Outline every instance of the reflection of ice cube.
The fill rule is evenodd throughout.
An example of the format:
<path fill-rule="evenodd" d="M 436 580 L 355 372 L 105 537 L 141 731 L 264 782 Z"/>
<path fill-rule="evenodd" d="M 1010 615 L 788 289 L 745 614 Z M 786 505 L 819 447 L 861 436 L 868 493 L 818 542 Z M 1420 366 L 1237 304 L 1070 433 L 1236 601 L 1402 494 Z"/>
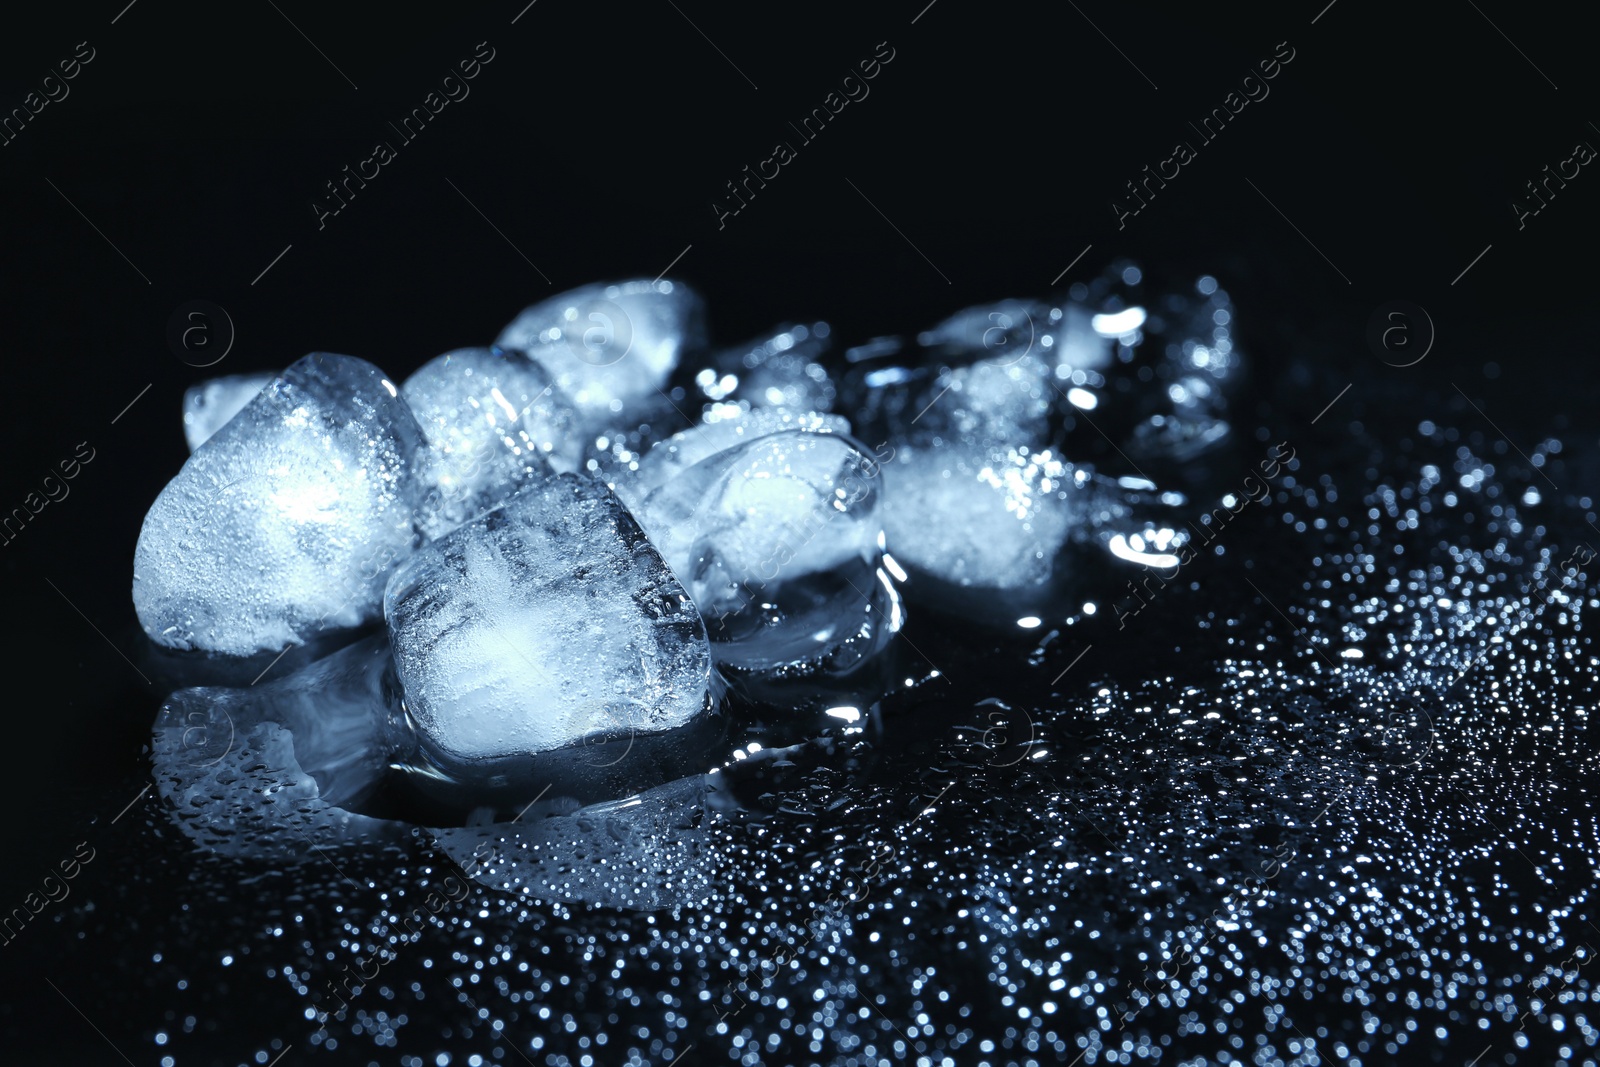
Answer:
<path fill-rule="evenodd" d="M 588 420 L 603 420 L 658 392 L 686 348 L 703 345 L 703 301 L 682 283 L 637 280 L 613 285 L 595 284 L 564 293 L 523 310 L 499 335 L 498 345 L 522 350 L 549 370 L 557 385 Z"/>
<path fill-rule="evenodd" d="M 143 629 L 159 644 L 242 655 L 299 643 L 314 634 L 356 625 L 376 615 L 387 573 L 418 541 L 412 518 L 420 498 L 414 468 L 424 436 L 396 389 L 375 366 L 353 357 L 316 353 L 295 362 L 197 450 L 154 502 L 144 520 L 135 554 L 133 598 Z"/>
<path fill-rule="evenodd" d="M 408 730 L 385 699 L 385 676 L 391 662 L 386 642 L 380 635 L 360 642 L 285 677 L 246 688 L 205 687 L 179 690 L 163 705 L 155 723 L 151 755 L 158 787 L 180 829 L 199 845 L 222 854 L 288 860 L 314 857 L 308 846 L 399 837 L 404 827 L 345 810 L 375 789 L 390 758 L 411 747 Z"/>
<path fill-rule="evenodd" d="M 1054 559 L 1069 534 L 1073 513 L 1066 500 L 1073 487 L 1067 467 L 1048 450 L 1036 453 L 1026 448 L 968 446 L 958 442 L 938 448 L 901 448 L 883 470 L 887 488 L 884 520 L 889 551 L 900 562 L 952 584 L 1016 591 L 1040 585 L 1050 578 Z"/>
<path fill-rule="evenodd" d="M 654 733 L 682 726 L 706 709 L 711 678 L 705 627 L 693 603 L 612 492 L 591 478 L 569 474 L 529 485 L 499 508 L 427 545 L 395 572 L 385 595 L 385 612 L 409 709 L 431 755 L 448 766 L 494 763 L 571 744 L 593 734 Z"/>
<path fill-rule="evenodd" d="M 636 516 L 709 621 L 714 655 L 721 661 L 753 669 L 817 660 L 851 641 L 864 640 L 875 647 L 899 625 L 898 602 L 892 586 L 879 574 L 882 528 L 878 467 L 840 434 L 787 430 L 763 436 L 717 453 L 675 474 L 635 504 Z"/>
<path fill-rule="evenodd" d="M 551 469 L 572 470 L 578 462 L 582 446 L 574 431 L 575 415 L 567 399 L 556 390 L 545 367 L 519 354 L 494 347 L 456 350 L 431 360 L 404 382 L 401 392 L 429 439 L 428 461 L 423 470 L 427 491 L 421 524 L 428 536 L 436 536 L 491 509 L 529 481 L 550 476 Z"/>
<path fill-rule="evenodd" d="M 264 373 L 221 377 L 205 381 L 186 390 L 183 403 L 183 421 L 185 437 L 190 451 L 194 451 L 249 403 L 261 390 L 276 378 L 274 373 Z"/>
<path fill-rule="evenodd" d="M 540 901 L 581 902 L 616 908 L 647 911 L 708 900 L 724 883 L 717 870 L 723 865 L 708 825 L 712 817 L 706 806 L 707 775 L 695 774 L 616 801 L 564 811 L 554 805 L 534 807 L 515 823 L 432 830 L 442 848 L 484 885 L 497 890 L 515 892 Z"/>

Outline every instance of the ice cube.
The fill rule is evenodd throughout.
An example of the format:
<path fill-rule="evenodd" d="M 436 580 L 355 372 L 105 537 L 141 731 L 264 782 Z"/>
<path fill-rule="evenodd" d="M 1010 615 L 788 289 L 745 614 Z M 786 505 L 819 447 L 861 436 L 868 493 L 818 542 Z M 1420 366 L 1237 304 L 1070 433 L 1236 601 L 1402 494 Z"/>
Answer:
<path fill-rule="evenodd" d="M 831 328 L 827 322 L 782 325 L 769 334 L 722 351 L 694 375 L 694 390 L 708 406 L 734 404 L 748 408 L 780 407 L 798 410 L 831 411 L 838 389 L 820 360 L 831 349 Z"/>
<path fill-rule="evenodd" d="M 495 347 L 460 349 L 432 359 L 403 383 L 401 392 L 429 439 L 428 460 L 422 471 L 426 494 L 420 522 L 424 532 L 433 538 L 490 510 L 531 480 L 549 477 L 553 470 L 574 470 L 581 456 L 582 443 L 574 427 L 576 416 L 568 401 L 555 388 L 547 369 L 519 353 Z"/>
<path fill-rule="evenodd" d="M 421 498 L 414 468 L 424 435 L 396 389 L 373 364 L 348 356 L 313 352 L 287 369 L 198 449 L 163 490 L 146 515 L 135 552 L 133 598 L 141 625 L 154 642 L 171 647 L 243 655 L 303 642 L 312 635 L 360 624 L 377 615 L 387 574 L 419 541 L 412 519 Z"/>
<path fill-rule="evenodd" d="M 744 409 L 733 406 L 719 406 L 700 424 L 658 442 L 645 453 L 629 476 L 617 478 L 617 492 L 630 506 L 672 478 L 712 455 L 768 435 L 788 431 L 849 434 L 850 422 L 841 416 L 810 411 L 779 408 Z"/>
<path fill-rule="evenodd" d="M 1137 461 L 1193 463 L 1229 436 L 1229 394 L 1238 383 L 1242 364 L 1232 338 L 1234 308 L 1226 291 L 1215 287 L 1214 279 L 1202 279 L 1211 283 L 1191 293 L 1171 293 L 1154 302 L 1148 321 L 1141 326 L 1141 379 L 1152 374 L 1154 388 L 1145 391 L 1141 398 L 1146 417 L 1133 431 L 1129 453 Z"/>
<path fill-rule="evenodd" d="M 603 421 L 661 390 L 684 350 L 704 345 L 703 300 L 680 282 L 635 280 L 611 285 L 593 284 L 556 296 L 523 310 L 500 334 L 497 344 L 524 351 L 550 371 L 558 388 L 565 392 L 586 419 Z"/>
<path fill-rule="evenodd" d="M 850 380 L 855 403 L 855 422 L 868 439 L 930 446 L 948 440 L 977 440 L 1007 445 L 1042 444 L 1048 439 L 1050 415 L 1057 389 L 1049 379 L 1049 365 L 1035 353 L 1020 351 L 963 362 L 956 360 L 920 367 L 887 365 L 860 370 Z"/>
<path fill-rule="evenodd" d="M 1069 379 L 1075 371 L 1100 371 L 1109 368 L 1114 361 L 1115 339 L 1098 332 L 1094 327 L 1095 314 L 1080 304 L 1069 303 L 1060 309 L 1061 313 L 1050 332 L 1051 347 L 1056 365 L 1055 373 L 1058 379 Z"/>
<path fill-rule="evenodd" d="M 919 422 L 926 422 L 922 436 L 940 435 L 970 442 L 978 439 L 1012 445 L 1042 443 L 1047 435 L 1053 392 L 1046 363 L 1030 353 L 987 358 L 965 366 L 948 369 L 936 378 Z"/>
<path fill-rule="evenodd" d="M 720 451 L 677 473 L 636 503 L 635 516 L 694 598 L 709 626 L 717 661 L 754 670 L 818 662 L 851 645 L 851 663 L 879 648 L 900 623 L 899 603 L 894 588 L 880 571 L 882 524 L 878 467 L 843 434 L 784 430 Z"/>
<path fill-rule="evenodd" d="M 1050 324 L 1050 309 L 1037 301 L 1012 299 L 963 309 L 931 329 L 919 334 L 917 340 L 923 347 L 948 349 L 956 352 L 977 353 L 1002 359 L 1018 357 L 1036 349 Z"/>
<path fill-rule="evenodd" d="M 712 678 L 705 626 L 693 602 L 612 491 L 587 476 L 565 474 L 527 486 L 499 508 L 425 546 L 394 573 L 385 595 L 385 613 L 408 706 L 429 756 L 462 779 L 482 778 L 492 766 L 581 742 L 592 735 L 653 734 L 684 726 L 708 708 Z"/>
<path fill-rule="evenodd" d="M 854 376 L 859 418 L 870 438 L 888 439 L 883 475 L 886 488 L 883 519 L 888 550 L 893 559 L 922 574 L 959 587 L 1028 591 L 1048 582 L 1055 558 L 1072 527 L 1065 500 L 1071 472 L 1048 445 L 1055 387 L 1049 364 L 1035 352 L 1017 347 L 1013 338 L 997 345 L 1005 354 L 972 359 L 964 348 L 934 367 L 875 366 Z M 968 340 L 984 319 L 973 308 L 942 328 L 956 340 Z"/>
<path fill-rule="evenodd" d="M 273 372 L 222 377 L 205 381 L 186 390 L 183 403 L 183 422 L 185 436 L 190 452 L 195 450 L 241 410 L 265 387 L 277 377 Z"/>
<path fill-rule="evenodd" d="M 894 559 L 921 573 L 957 586 L 1002 590 L 1026 590 L 1043 585 L 1052 575 L 1054 560 L 1070 533 L 1074 514 L 1068 500 L 1074 489 L 1070 469 L 1049 450 L 955 442 L 938 447 L 901 446 L 882 468 L 889 502 L 884 515 L 888 548 Z"/>

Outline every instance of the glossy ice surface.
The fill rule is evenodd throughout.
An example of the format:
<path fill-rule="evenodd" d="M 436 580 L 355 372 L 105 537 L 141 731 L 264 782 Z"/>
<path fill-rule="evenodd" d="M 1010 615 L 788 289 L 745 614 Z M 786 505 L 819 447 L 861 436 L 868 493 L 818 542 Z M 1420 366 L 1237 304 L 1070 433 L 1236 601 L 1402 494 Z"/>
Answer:
<path fill-rule="evenodd" d="M 568 474 L 530 485 L 499 508 L 427 545 L 395 573 L 385 594 L 385 614 L 408 707 L 425 742 L 447 760 L 469 763 L 545 751 L 577 742 L 595 733 L 659 732 L 683 725 L 706 709 L 711 665 L 704 626 L 694 603 L 611 491 L 591 478 Z"/>

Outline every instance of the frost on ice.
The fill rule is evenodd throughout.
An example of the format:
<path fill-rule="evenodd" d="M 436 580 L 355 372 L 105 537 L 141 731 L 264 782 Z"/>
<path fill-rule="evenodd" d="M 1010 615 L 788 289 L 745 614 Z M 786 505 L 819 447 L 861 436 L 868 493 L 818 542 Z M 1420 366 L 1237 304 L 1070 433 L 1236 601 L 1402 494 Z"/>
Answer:
<path fill-rule="evenodd" d="M 133 599 L 142 627 L 154 642 L 170 647 L 243 655 L 298 644 L 319 633 L 354 626 L 377 616 L 386 575 L 417 543 L 413 520 L 420 494 L 414 467 L 424 434 L 379 368 L 353 357 L 316 352 L 296 362 L 197 449 L 147 512 L 135 552 Z"/>
<path fill-rule="evenodd" d="M 900 448 L 886 476 L 893 502 L 884 515 L 888 542 L 897 559 L 951 584 L 1004 590 L 1023 590 L 1039 586 L 1051 579 L 1056 555 L 1071 533 L 1072 512 L 1065 500 L 1071 489 L 1067 467 L 1051 452 L 991 445 L 978 448 Z"/>

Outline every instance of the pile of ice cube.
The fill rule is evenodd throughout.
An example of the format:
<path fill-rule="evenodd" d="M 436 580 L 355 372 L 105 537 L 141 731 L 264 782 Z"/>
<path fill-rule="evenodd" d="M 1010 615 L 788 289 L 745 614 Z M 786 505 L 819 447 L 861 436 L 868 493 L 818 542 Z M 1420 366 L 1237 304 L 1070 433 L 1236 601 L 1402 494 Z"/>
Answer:
<path fill-rule="evenodd" d="M 1150 334 L 1161 343 L 1140 379 L 1158 381 L 1157 405 L 1135 411 L 1126 441 L 1147 457 L 1182 459 L 1226 434 L 1220 387 L 1233 366 L 1226 297 L 1211 280 L 1148 311 L 1125 297 L 1136 268 L 1054 303 L 1013 301 L 963 311 L 914 340 L 876 340 L 832 359 L 828 324 L 791 325 L 720 353 L 707 350 L 702 300 L 681 283 L 637 281 L 576 289 L 523 310 L 491 347 L 458 349 L 435 358 L 397 386 L 369 361 L 315 352 L 281 372 L 204 382 L 185 397 L 184 426 L 193 454 L 148 511 L 136 550 L 133 595 L 140 622 L 156 646 L 227 657 L 262 656 L 383 621 L 388 644 L 364 648 L 355 676 L 374 693 L 370 744 L 384 746 L 377 763 L 319 750 L 320 770 L 359 765 L 363 781 L 321 780 L 326 795 L 358 796 L 384 760 L 454 786 L 520 797 L 569 753 L 599 739 L 686 738 L 715 711 L 725 683 L 805 675 L 846 676 L 881 654 L 905 619 L 898 585 L 909 580 L 932 602 L 956 593 L 1023 599 L 1050 590 L 1066 543 L 1122 509 L 1098 477 L 1065 461 L 1060 444 L 1111 392 L 1114 373 Z M 303 732 L 316 729 L 315 699 L 257 700 L 255 715 Z M 186 690 L 163 714 L 216 706 L 217 690 Z"/>

